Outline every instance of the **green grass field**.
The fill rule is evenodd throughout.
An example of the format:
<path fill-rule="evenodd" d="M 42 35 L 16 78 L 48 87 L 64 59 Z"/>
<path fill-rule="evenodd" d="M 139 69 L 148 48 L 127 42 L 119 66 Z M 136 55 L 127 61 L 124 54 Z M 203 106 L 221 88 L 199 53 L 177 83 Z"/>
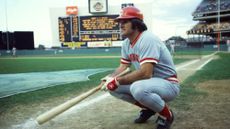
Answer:
<path fill-rule="evenodd" d="M 107 58 L 103 59 L 95 58 L 66 58 L 62 57 L 64 58 L 56 58 L 36 59 L 30 59 L 32 58 L 26 59 L 21 58 L 23 59 L 18 58 L 12 59 L 2 59 L 0 60 L 0 64 L 1 68 L 0 69 L 0 73 L 13 73 L 32 72 L 38 72 L 51 71 L 70 70 L 82 69 L 91 68 L 111 68 L 115 67 L 119 65 L 119 58 Z"/>
<path fill-rule="evenodd" d="M 68 58 L 62 57 L 64 58 L 38 58 L 34 59 L 30 58 L 12 58 L 14 59 L 4 58 L 0 59 L 0 74 L 12 73 L 16 73 L 35 72 L 41 72 L 67 70 L 85 69 L 92 68 L 115 68 L 120 65 L 119 64 L 120 58 Z M 174 59 L 175 64 L 177 64 L 187 60 L 189 59 Z"/>
<path fill-rule="evenodd" d="M 203 69 L 198 71 L 192 76 L 186 79 L 181 85 L 181 91 L 180 96 L 171 104 L 176 108 L 184 110 L 190 110 L 188 109 L 192 107 L 189 105 L 194 101 L 196 101 L 196 98 L 199 98 L 199 96 L 207 95 L 207 93 L 196 89 L 196 85 L 199 83 L 210 80 L 215 80 L 230 79 L 230 53 L 218 53 L 220 54 L 216 54 L 221 58 L 219 58 L 210 62 L 206 65 L 205 65 Z"/>

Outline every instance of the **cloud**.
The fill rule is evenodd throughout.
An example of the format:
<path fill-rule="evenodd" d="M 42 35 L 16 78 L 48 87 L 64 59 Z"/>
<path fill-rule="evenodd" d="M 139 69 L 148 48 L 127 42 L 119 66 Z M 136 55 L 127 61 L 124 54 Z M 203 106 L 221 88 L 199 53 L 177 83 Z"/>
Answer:
<path fill-rule="evenodd" d="M 171 20 L 159 19 L 155 19 L 154 21 L 153 19 L 152 28 L 153 32 L 158 36 L 159 36 L 161 40 L 165 41 L 166 40 L 172 36 L 179 36 L 179 35 L 185 38 L 187 38 L 186 32 L 190 29 L 191 29 L 192 26 L 196 24 L 192 22 L 186 22 L 186 19 L 177 19 Z"/>
<path fill-rule="evenodd" d="M 171 7 L 180 5 L 179 6 L 189 3 L 192 3 L 188 0 L 155 0 L 154 4 L 155 3 L 159 5 L 162 5 L 166 7 Z"/>
<path fill-rule="evenodd" d="M 199 4 L 202 1 L 200 0 L 194 0 L 196 1 L 190 0 L 170 0 L 172 1 L 166 0 L 155 0 L 153 4 L 153 8 L 152 12 L 153 16 L 153 32 L 154 32 L 163 40 L 165 40 L 172 36 L 176 35 L 180 35 L 184 37 L 186 37 L 186 31 L 196 24 L 195 21 L 192 20 L 192 13 Z"/>

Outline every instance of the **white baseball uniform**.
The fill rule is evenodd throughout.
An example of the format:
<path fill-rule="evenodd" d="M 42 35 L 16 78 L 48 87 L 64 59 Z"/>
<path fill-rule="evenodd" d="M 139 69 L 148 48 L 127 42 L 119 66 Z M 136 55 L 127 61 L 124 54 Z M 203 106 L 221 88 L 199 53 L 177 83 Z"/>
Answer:
<path fill-rule="evenodd" d="M 144 31 L 138 35 L 134 42 L 131 45 L 128 38 L 123 41 L 121 53 L 122 53 L 121 63 L 126 64 L 130 64 L 134 65 L 135 69 L 139 69 L 141 65 L 147 62 L 154 63 L 156 64 L 154 68 L 153 74 L 153 78 L 143 80 L 139 80 L 135 82 L 130 85 L 121 85 L 114 91 L 109 92 L 114 96 L 128 102 L 133 103 L 137 102 L 150 109 L 156 112 L 160 112 L 163 108 L 166 102 L 173 100 L 179 93 L 180 89 L 175 69 L 171 55 L 164 43 L 163 43 L 154 35 L 148 31 Z"/>

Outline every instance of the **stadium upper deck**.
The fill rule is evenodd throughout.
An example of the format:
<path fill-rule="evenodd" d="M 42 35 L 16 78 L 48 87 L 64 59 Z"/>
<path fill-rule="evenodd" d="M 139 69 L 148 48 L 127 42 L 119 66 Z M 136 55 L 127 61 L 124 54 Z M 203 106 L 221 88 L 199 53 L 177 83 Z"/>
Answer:
<path fill-rule="evenodd" d="M 218 0 L 203 0 L 193 13 L 193 16 L 196 17 L 200 17 L 201 14 L 203 14 L 216 13 L 218 10 Z M 230 1 L 228 0 L 220 0 L 220 11 L 222 12 L 229 11 L 230 9 Z"/>
<path fill-rule="evenodd" d="M 194 27 L 188 31 L 187 30 L 187 34 L 194 34 L 210 36 L 215 38 L 219 32 L 220 32 L 224 39 L 229 39 L 230 35 L 230 0 L 220 0 L 220 5 L 219 7 L 218 0 L 203 0 L 192 14 L 193 18 L 193 20 L 198 21 L 199 21 L 196 25 L 192 26 Z M 218 21 L 218 16 L 220 20 L 220 22 L 218 22 Z M 220 12 L 219 14 L 219 10 L 220 8 Z"/>

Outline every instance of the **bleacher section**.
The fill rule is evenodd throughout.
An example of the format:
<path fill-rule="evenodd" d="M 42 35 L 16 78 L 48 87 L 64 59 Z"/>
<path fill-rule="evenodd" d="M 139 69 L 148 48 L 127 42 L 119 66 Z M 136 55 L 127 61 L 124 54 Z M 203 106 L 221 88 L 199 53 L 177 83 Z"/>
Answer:
<path fill-rule="evenodd" d="M 201 14 L 208 13 L 217 12 L 218 10 L 218 0 L 203 0 L 201 3 L 196 9 L 193 14 L 193 16 L 197 17 L 196 16 L 196 15 Z M 230 1 L 228 0 L 220 0 L 220 9 L 221 11 L 225 11 L 230 10 Z"/>
<path fill-rule="evenodd" d="M 210 36 L 217 39 L 219 32 L 221 35 L 221 39 L 219 40 L 229 40 L 230 38 L 230 0 L 220 0 L 220 5 L 219 7 L 218 0 L 203 0 L 192 14 L 194 22 L 195 21 L 199 21 L 197 24 L 192 27 L 193 28 L 189 30 L 188 29 L 187 34 L 192 35 L 197 35 Z"/>

